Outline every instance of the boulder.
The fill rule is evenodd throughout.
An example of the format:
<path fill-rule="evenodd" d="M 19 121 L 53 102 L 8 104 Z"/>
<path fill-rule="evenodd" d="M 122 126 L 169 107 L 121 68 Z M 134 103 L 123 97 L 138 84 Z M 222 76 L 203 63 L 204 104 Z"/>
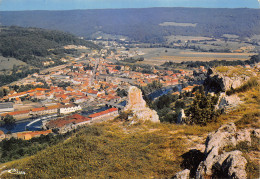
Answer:
<path fill-rule="evenodd" d="M 124 111 L 132 111 L 135 117 L 139 120 L 144 120 L 142 121 L 149 120 L 153 122 L 160 122 L 159 119 L 159 117 L 156 111 L 154 110 L 152 110 L 146 106 L 146 102 L 145 101 L 142 97 L 142 93 L 140 89 L 134 86 L 132 86 L 129 88 L 128 95 L 128 101 L 127 105 L 124 109 Z"/>

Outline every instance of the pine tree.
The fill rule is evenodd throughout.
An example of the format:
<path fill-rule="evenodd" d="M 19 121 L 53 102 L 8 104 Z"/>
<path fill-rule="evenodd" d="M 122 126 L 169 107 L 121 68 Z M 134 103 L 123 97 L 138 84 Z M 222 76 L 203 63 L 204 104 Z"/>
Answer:
<path fill-rule="evenodd" d="M 219 114 L 219 112 L 215 110 L 215 106 L 217 102 L 218 98 L 218 96 L 212 96 L 209 94 L 206 96 L 204 92 L 204 91 L 200 93 L 198 92 L 196 92 L 193 102 L 188 111 L 188 116 L 189 114 L 191 118 L 191 122 L 197 124 L 201 125 L 205 125 L 210 122 L 214 122 Z"/>

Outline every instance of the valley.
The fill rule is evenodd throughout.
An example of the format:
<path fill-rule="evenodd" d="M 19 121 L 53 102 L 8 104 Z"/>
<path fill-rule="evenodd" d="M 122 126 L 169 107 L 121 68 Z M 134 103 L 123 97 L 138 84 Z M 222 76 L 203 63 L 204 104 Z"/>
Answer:
<path fill-rule="evenodd" d="M 0 37 L 0 178 L 173 178 L 178 179 L 239 178 L 259 178 L 260 102 L 260 10 L 251 8 L 209 8 L 155 7 L 153 8 L 56 10 L 10 11 L 0 11 L 1 20 Z"/>

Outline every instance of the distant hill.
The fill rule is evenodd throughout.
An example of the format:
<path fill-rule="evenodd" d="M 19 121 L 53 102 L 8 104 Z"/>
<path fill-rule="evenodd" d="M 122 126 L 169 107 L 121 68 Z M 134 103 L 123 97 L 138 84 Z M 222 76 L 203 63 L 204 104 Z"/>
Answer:
<path fill-rule="evenodd" d="M 28 28 L 12 26 L 10 27 L 6 27 L 0 26 L 0 66 L 3 67 L 0 71 L 0 86 L 4 85 L 25 77 L 29 74 L 31 74 L 39 71 L 39 69 L 55 66 L 65 63 L 59 59 L 68 55 L 73 55 L 77 53 L 77 51 L 73 49 L 64 49 L 63 46 L 68 45 L 83 45 L 92 49 L 96 49 L 100 48 L 100 47 L 91 42 L 81 39 L 71 34 L 55 30 L 47 30 L 36 28 Z M 42 64 L 50 61 L 49 65 L 45 66 Z"/>
<path fill-rule="evenodd" d="M 161 42 L 164 40 L 164 36 L 173 35 L 211 36 L 219 37 L 225 34 L 233 34 L 242 37 L 249 37 L 255 34 L 260 35 L 260 9 L 249 9 L 245 8 L 241 9 L 220 9 L 198 8 L 147 8 L 145 9 L 117 9 L 83 10 L 57 11 L 22 11 L 10 12 L 4 11 L 0 12 L 1 21 L 2 25 L 15 25 L 27 27 L 37 27 L 49 29 L 60 30 L 73 33 L 73 34 L 90 38 L 97 32 L 115 35 L 121 35 L 126 36 L 133 40 L 145 42 Z"/>
<path fill-rule="evenodd" d="M 91 48 L 98 48 L 98 46 L 88 41 L 81 39 L 71 34 L 58 31 L 51 30 L 47 30 L 35 28 L 27 28 L 17 27 L 11 26 L 13 27 L 1 27 L 0 36 L 1 41 L 0 42 L 0 55 L 7 57 L 13 57 L 33 66 L 40 67 L 42 66 L 41 60 L 47 60 L 43 58 L 53 55 L 57 55 L 65 53 L 72 53 L 67 50 L 63 49 L 62 46 L 71 44 L 78 45 L 84 45 Z M 50 49 L 54 49 L 51 52 Z"/>

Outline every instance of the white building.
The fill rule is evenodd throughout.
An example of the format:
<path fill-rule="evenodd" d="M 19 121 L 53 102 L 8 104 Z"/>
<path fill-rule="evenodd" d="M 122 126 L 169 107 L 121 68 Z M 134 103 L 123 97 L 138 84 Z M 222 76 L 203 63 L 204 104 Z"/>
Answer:
<path fill-rule="evenodd" d="M 60 106 L 59 113 L 62 114 L 67 114 L 72 113 L 83 109 L 81 107 L 79 104 L 78 106 L 74 104 L 68 104 L 70 105 L 65 105 L 61 107 Z"/>

